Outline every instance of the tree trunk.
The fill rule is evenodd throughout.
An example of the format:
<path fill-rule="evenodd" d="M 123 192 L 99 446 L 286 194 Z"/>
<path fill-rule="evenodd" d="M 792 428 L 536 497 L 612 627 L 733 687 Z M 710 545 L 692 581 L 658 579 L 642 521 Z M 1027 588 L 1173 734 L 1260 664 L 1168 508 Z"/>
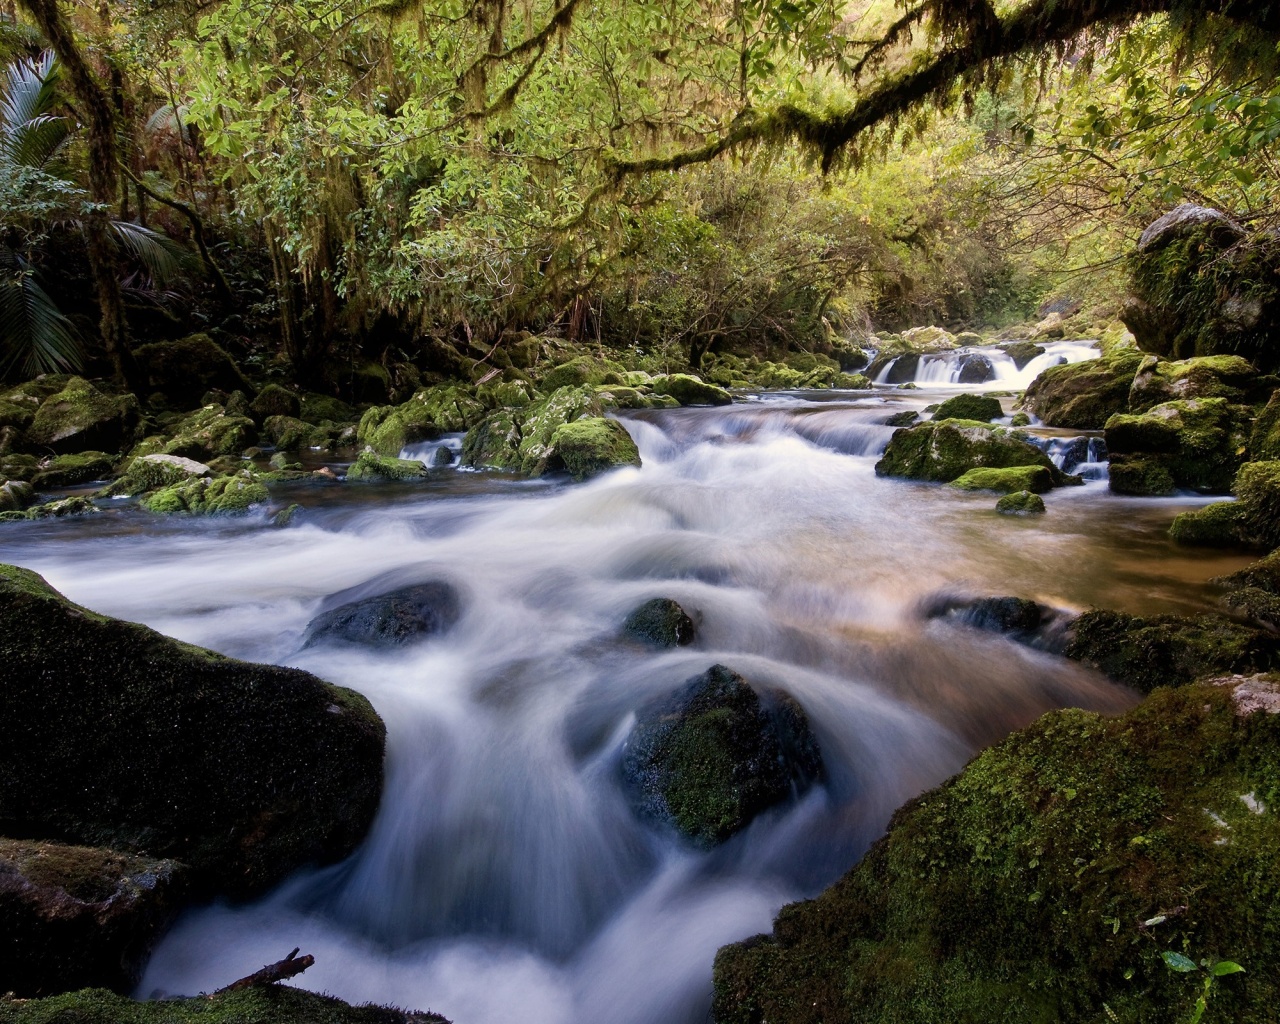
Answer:
<path fill-rule="evenodd" d="M 88 129 L 90 194 L 97 208 L 85 217 L 83 224 L 87 254 L 100 308 L 102 340 L 117 380 L 136 392 L 142 383 L 127 344 L 127 327 L 117 271 L 117 250 L 110 228 L 110 211 L 116 200 L 117 168 L 114 112 L 109 98 L 95 78 L 76 42 L 71 26 L 55 0 L 20 0 L 22 6 L 31 16 L 57 56 Z"/>

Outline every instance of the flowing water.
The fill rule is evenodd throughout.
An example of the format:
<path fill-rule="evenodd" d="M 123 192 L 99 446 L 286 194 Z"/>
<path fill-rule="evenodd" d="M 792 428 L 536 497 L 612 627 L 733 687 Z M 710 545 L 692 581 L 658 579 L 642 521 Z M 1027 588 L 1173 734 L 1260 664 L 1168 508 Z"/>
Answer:
<path fill-rule="evenodd" d="M 1125 500 L 1108 494 L 1096 444 L 1083 443 L 1094 481 L 1047 495 L 1049 514 L 1033 521 L 995 515 L 994 496 L 874 477 L 873 464 L 892 432 L 883 420 L 959 389 L 930 390 L 769 396 L 720 409 L 683 409 L 625 415 L 645 464 L 578 485 L 440 469 L 422 486 L 300 488 L 291 496 L 309 508 L 301 526 L 271 530 L 264 516 L 241 520 L 160 520 L 132 510 L 88 520 L 24 524 L 0 533 L 0 559 L 33 567 L 77 602 L 243 658 L 296 665 L 367 694 L 388 725 L 386 794 L 368 840 L 343 864 L 300 873 L 257 904 L 190 911 L 156 950 L 139 995 L 210 991 L 299 946 L 318 960 L 298 983 L 348 998 L 439 1010 L 460 1024 L 674 1024 L 705 1020 L 716 947 L 766 929 L 782 903 L 816 893 L 854 863 L 901 803 L 958 770 L 973 753 L 1052 708 L 1073 704 L 1115 713 L 1135 696 L 1071 662 L 920 612 L 938 594 L 1018 594 L 1073 610 L 1095 605 L 1139 611 L 1192 611 L 1210 602 L 1202 581 L 1244 560 L 1177 550 L 1163 534 L 1173 514 L 1204 499 Z M 700 853 L 635 819 L 618 782 L 618 760 L 638 707 L 719 662 L 759 684 L 785 687 L 807 711 L 821 745 L 829 778 L 798 802 L 766 814 L 717 851 Z M 364 584 L 374 591 L 429 579 L 449 579 L 464 593 L 464 615 L 448 634 L 393 651 L 300 646 L 305 627 L 325 597 Z M 700 620 L 698 640 L 689 648 L 655 652 L 621 640 L 618 627 L 630 608 L 653 596 L 673 597 Z M 1063 460 L 1071 436 L 1045 430 L 1043 444 Z"/>

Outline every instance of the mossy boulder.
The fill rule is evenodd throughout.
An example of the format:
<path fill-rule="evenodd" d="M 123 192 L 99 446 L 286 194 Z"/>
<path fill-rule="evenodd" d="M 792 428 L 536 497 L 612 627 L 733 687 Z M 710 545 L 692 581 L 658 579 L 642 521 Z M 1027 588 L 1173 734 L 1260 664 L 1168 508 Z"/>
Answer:
<path fill-rule="evenodd" d="M 892 437 L 881 460 L 875 466 L 876 475 L 949 483 L 974 468 L 1045 467 L 1057 480 L 1059 473 L 1045 453 L 1016 432 L 974 421 L 936 420 L 897 430 Z"/>
<path fill-rule="evenodd" d="M 696 629 L 694 621 L 676 601 L 668 598 L 653 598 L 634 609 L 626 618 L 623 625 L 623 632 L 630 638 L 659 647 L 671 647 L 688 645 L 695 639 Z"/>
<path fill-rule="evenodd" d="M 1093 666 L 1115 680 L 1147 693 L 1159 686 L 1182 685 L 1213 674 L 1265 671 L 1280 665 L 1280 637 L 1217 615 L 1139 617 L 1112 611 L 1098 610 L 1084 613 L 1072 623 L 1064 651 L 1066 656 Z"/>
<path fill-rule="evenodd" d="M 22 511 L 14 511 L 0 512 L 0 521 L 30 521 L 98 514 L 103 510 L 89 498 L 81 496 L 73 496 L 31 506 Z"/>
<path fill-rule="evenodd" d="M 672 396 L 683 406 L 709 406 L 727 405 L 732 403 L 732 396 L 724 389 L 713 384 L 706 383 L 696 376 L 678 373 L 653 378 L 650 385 L 656 394 Z"/>
<path fill-rule="evenodd" d="M 958 344 L 956 336 L 938 326 L 922 326 L 903 331 L 897 344 L 904 351 L 919 353 L 935 353 L 954 349 Z M 893 342 L 885 348 L 893 347 Z"/>
<path fill-rule="evenodd" d="M 206 462 L 223 455 L 236 455 L 258 442 L 258 430 L 251 418 L 229 414 L 221 405 L 212 404 L 202 408 L 179 422 L 163 449 L 164 453 Z"/>
<path fill-rule="evenodd" d="M 536 476 L 546 471 L 553 453 L 553 438 L 559 427 L 585 416 L 598 417 L 604 412 L 598 393 L 590 386 L 562 388 L 521 410 L 498 410 L 476 426 L 463 440 L 463 465 L 515 470 L 530 476 Z"/>
<path fill-rule="evenodd" d="M 1021 370 L 1034 359 L 1041 355 L 1046 351 L 1044 347 L 1029 341 L 1020 341 L 999 346 L 1014 362 L 1017 369 Z"/>
<path fill-rule="evenodd" d="M 151 512 L 161 514 L 237 515 L 249 512 L 254 506 L 263 504 L 269 500 L 267 488 L 248 473 L 218 476 L 189 475 L 184 481 L 166 486 L 143 495 L 140 499 L 141 506 Z"/>
<path fill-rule="evenodd" d="M 801 707 L 781 691 L 759 695 L 740 675 L 719 664 L 688 680 L 680 690 L 642 710 L 626 746 L 622 763 L 623 780 L 641 816 L 672 827 L 701 848 L 714 846 L 741 830 L 759 813 L 794 796 L 824 775 L 820 751 Z"/>
<path fill-rule="evenodd" d="M 449 1024 L 448 1020 L 438 1014 L 371 1005 L 353 1006 L 336 998 L 287 985 L 269 985 L 180 999 L 137 1001 L 100 989 L 88 989 L 37 1000 L 11 1000 L 0 996 L 0 1024 L 304 1024 Z"/>
<path fill-rule="evenodd" d="M 612 360 L 585 355 L 581 355 L 556 365 L 544 372 L 540 381 L 541 389 L 549 393 L 562 388 L 572 388 L 609 383 L 622 383 L 622 377 L 627 368 Z M 618 379 L 613 381 L 605 380 L 612 375 L 617 375 Z"/>
<path fill-rule="evenodd" d="M 959 419 L 987 422 L 1004 416 L 999 400 L 991 397 L 968 394 L 961 394 L 950 397 L 941 403 L 933 415 L 936 420 Z"/>
<path fill-rule="evenodd" d="M 268 384 L 258 393 L 249 406 L 253 418 L 260 423 L 274 416 L 298 417 L 301 410 L 301 402 L 297 394 L 276 384 Z"/>
<path fill-rule="evenodd" d="M 1269 550 L 1280 545 L 1280 460 L 1245 463 L 1241 468 L 1232 486 L 1238 501 L 1215 503 L 1200 509 L 1179 514 L 1170 528 L 1170 535 L 1180 543 L 1210 546 L 1243 546 L 1261 550 Z"/>
<path fill-rule="evenodd" d="M 1053 712 L 976 757 L 958 776 L 904 805 L 862 862 L 818 898 L 783 908 L 771 933 L 722 948 L 715 961 L 713 1017 L 717 1024 L 947 1022 L 951 1024 L 1087 1024 L 1107 1020 L 1158 1022 L 1190 1020 L 1207 973 L 1175 973 L 1161 955 L 1168 950 L 1211 965 L 1222 958 L 1241 963 L 1246 971 L 1214 982 L 1209 1015 L 1243 1024 L 1271 1022 L 1280 999 L 1280 979 L 1270 967 L 1280 956 L 1280 875 L 1273 868 L 1280 859 L 1280 714 L 1242 714 L 1230 686 L 1199 685 L 1160 691 L 1120 718 L 1071 709 Z M 1259 814 L 1243 795 L 1267 805 Z"/>
<path fill-rule="evenodd" d="M 547 469 L 562 469 L 580 481 L 623 466 L 639 467 L 641 463 L 639 451 L 624 427 L 615 420 L 600 417 L 588 416 L 563 424 L 556 429 L 551 438 Z"/>
<path fill-rule="evenodd" d="M 437 437 L 442 433 L 464 431 L 481 421 L 488 411 L 486 405 L 469 386 L 454 381 L 420 391 L 412 399 L 398 406 L 375 407 L 367 410 L 361 418 L 357 434 L 359 443 L 382 455 L 397 456 L 408 445 Z"/>
<path fill-rule="evenodd" d="M 1132 412 L 1141 412 L 1170 401 L 1205 398 L 1220 398 L 1236 404 L 1265 401 L 1268 382 L 1275 378 L 1261 378 L 1251 363 L 1241 357 L 1232 355 L 1219 355 L 1172 361 L 1148 355 L 1139 366 L 1130 389 L 1127 408 Z"/>
<path fill-rule="evenodd" d="M 1224 593 L 1219 603 L 1231 613 L 1258 623 L 1274 631 L 1280 631 L 1280 547 L 1266 557 L 1232 574 L 1210 581 L 1223 589 Z"/>
<path fill-rule="evenodd" d="M 370 451 L 360 453 L 357 459 L 347 470 L 346 479 L 350 483 L 363 482 L 382 482 L 419 480 L 427 477 L 428 471 L 421 461 L 395 458 L 378 455 Z"/>
<path fill-rule="evenodd" d="M 263 424 L 263 433 L 277 449 L 288 452 L 311 447 L 311 441 L 320 428 L 298 418 L 285 415 L 267 417 Z"/>
<path fill-rule="evenodd" d="M 1110 356 L 1047 368 L 1028 386 L 1022 403 L 1024 408 L 1048 426 L 1082 429 L 1102 429 L 1110 417 L 1128 410 L 1129 395 L 1137 370 L 1144 358 L 1140 352 L 1121 348 Z"/>
<path fill-rule="evenodd" d="M 208 391 L 215 390 L 229 394 L 237 390 L 252 394 L 254 390 L 229 355 L 206 334 L 198 333 L 179 340 L 158 342 L 139 346 L 133 354 L 151 389 L 162 393 L 171 401 L 187 409 L 197 404 Z"/>
<path fill-rule="evenodd" d="M 0 990 L 24 997 L 41 996 L 91 986 L 129 992 L 138 982 L 152 945 L 180 908 L 186 894 L 186 871 L 180 862 L 121 853 L 113 850 L 38 841 L 0 838 Z"/>
<path fill-rule="evenodd" d="M 1026 640 L 1037 633 L 1044 624 L 1055 616 L 1054 612 L 1032 600 L 1010 596 L 997 596 L 974 598 L 944 596 L 928 604 L 923 610 L 925 617 L 933 619 L 945 619 L 971 628 L 1014 636 Z"/>
<path fill-rule="evenodd" d="M 0 428 L 9 427 L 15 428 L 19 431 L 23 430 L 31 424 L 39 407 L 39 401 L 33 397 L 29 399 L 25 396 L 15 396 L 16 400 L 11 400 L 6 396 L 0 396 Z"/>
<path fill-rule="evenodd" d="M 326 642 L 340 642 L 381 646 L 393 646 L 445 632 L 453 626 L 461 615 L 461 598 L 456 588 L 446 581 L 429 581 L 384 593 L 344 600 L 342 595 L 335 599 L 337 603 L 313 618 L 306 631 L 303 646 L 307 647 Z"/>
<path fill-rule="evenodd" d="M 103 491 L 103 496 L 135 496 L 184 483 L 196 477 L 208 476 L 211 471 L 207 465 L 179 456 L 158 453 L 141 456 L 132 460 L 124 474 Z"/>
<path fill-rule="evenodd" d="M 35 491 L 33 486 L 28 482 L 17 480 L 6 480 L 0 486 L 0 513 L 16 513 L 24 511 L 35 502 Z"/>
<path fill-rule="evenodd" d="M 359 416 L 351 405 L 335 397 L 312 392 L 308 392 L 301 395 L 299 412 L 292 414 L 316 426 L 324 422 L 347 423 L 358 420 Z"/>
<path fill-rule="evenodd" d="M 114 458 L 106 453 L 90 451 L 56 456 L 41 463 L 31 482 L 38 491 L 71 486 L 108 477 L 112 473 Z"/>
<path fill-rule="evenodd" d="M 23 436 L 25 446 L 35 449 L 45 449 L 64 454 L 91 450 L 96 451 L 117 452 L 131 445 L 136 438 L 141 416 L 137 401 L 132 395 L 116 395 L 104 393 L 82 378 L 72 376 L 60 391 L 47 398 L 40 407 Z"/>
<path fill-rule="evenodd" d="M 1265 407 L 1256 418 L 1250 438 L 1249 447 L 1251 458 L 1258 460 L 1280 460 L 1280 389 L 1276 389 L 1271 395 Z"/>
<path fill-rule="evenodd" d="M 1125 494 L 1171 494 L 1159 469 L 1163 469 L 1174 486 L 1211 494 L 1227 494 L 1246 453 L 1251 415 L 1247 407 L 1235 405 L 1220 397 L 1166 402 L 1138 415 L 1118 414 L 1107 420 L 1105 437 L 1111 465 L 1111 490 Z M 1126 463 L 1138 463 L 1138 471 L 1125 471 Z"/>
<path fill-rule="evenodd" d="M 950 486 L 969 491 L 993 491 L 1005 495 L 1026 491 L 1039 494 L 1047 492 L 1054 487 L 1054 474 L 1045 466 L 1019 466 L 1003 468 L 980 468 L 970 470 L 951 482 Z"/>
<path fill-rule="evenodd" d="M 1039 495 L 1027 490 L 1022 490 L 1002 496 L 996 503 L 995 509 L 999 514 L 1021 516 L 1037 515 L 1045 513 L 1046 509 L 1045 503 Z"/>
<path fill-rule="evenodd" d="M 303 864 L 331 862 L 348 854 L 365 834 L 381 792 L 384 727 L 365 698 L 296 669 L 245 663 L 173 640 L 143 626 L 104 617 L 70 603 L 29 570 L 0 565 L 0 659 L 6 667 L 0 687 L 0 834 L 62 841 L 184 861 L 207 889 L 242 898 L 260 893 Z"/>

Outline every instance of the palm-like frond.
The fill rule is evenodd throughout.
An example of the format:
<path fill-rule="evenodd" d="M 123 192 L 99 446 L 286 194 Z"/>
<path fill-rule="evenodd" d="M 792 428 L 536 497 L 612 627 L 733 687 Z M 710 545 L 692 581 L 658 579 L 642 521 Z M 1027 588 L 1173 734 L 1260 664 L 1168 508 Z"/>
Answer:
<path fill-rule="evenodd" d="M 67 139 L 72 128 L 69 119 L 50 114 L 56 103 L 56 87 L 61 74 L 52 51 L 45 51 L 40 57 L 20 59 L 9 63 L 0 79 L 0 154 L 12 162 L 29 167 L 42 167 Z"/>
<path fill-rule="evenodd" d="M 69 118 L 41 115 L 5 133 L 5 148 L 11 161 L 19 165 L 40 169 L 52 158 L 68 139 L 72 131 Z"/>
<path fill-rule="evenodd" d="M 162 287 L 191 270 L 194 264 L 194 256 L 184 246 L 160 233 L 129 221 L 112 221 L 111 228 L 116 239 L 140 261 L 155 284 Z"/>
<path fill-rule="evenodd" d="M 16 367 L 24 377 L 46 372 L 73 371 L 82 369 L 84 356 L 80 338 L 74 326 L 61 312 L 36 279 L 33 269 L 17 253 L 5 246 L 0 246 L 0 376 L 7 376 Z"/>
<path fill-rule="evenodd" d="M 148 119 L 145 125 L 145 130 L 153 134 L 168 133 L 178 136 L 185 142 L 192 143 L 192 135 L 188 117 L 188 108 L 184 105 L 174 106 L 170 104 L 165 104 L 157 109 Z"/>

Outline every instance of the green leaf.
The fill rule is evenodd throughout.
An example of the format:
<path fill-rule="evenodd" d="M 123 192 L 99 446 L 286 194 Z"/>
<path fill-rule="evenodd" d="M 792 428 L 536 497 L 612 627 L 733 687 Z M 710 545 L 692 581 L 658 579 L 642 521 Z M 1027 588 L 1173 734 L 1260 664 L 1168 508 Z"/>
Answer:
<path fill-rule="evenodd" d="M 1236 973 L 1242 973 L 1245 969 L 1237 963 L 1225 960 L 1215 963 L 1211 969 L 1211 974 L 1216 977 L 1220 977 Z"/>
<path fill-rule="evenodd" d="M 1162 958 L 1170 969 L 1180 973 L 1188 973 L 1196 970 L 1197 966 L 1194 961 L 1182 954 L 1174 951 L 1163 951 Z"/>

